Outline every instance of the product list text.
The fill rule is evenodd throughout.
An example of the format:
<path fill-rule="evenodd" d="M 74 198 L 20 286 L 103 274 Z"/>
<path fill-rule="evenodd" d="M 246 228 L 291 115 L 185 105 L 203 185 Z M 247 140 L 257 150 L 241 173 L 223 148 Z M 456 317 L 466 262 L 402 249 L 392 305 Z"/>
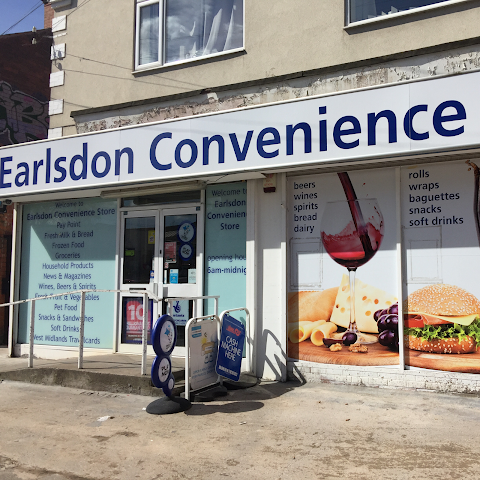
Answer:
<path fill-rule="evenodd" d="M 407 193 L 404 189 L 404 194 L 408 196 L 408 227 L 433 226 L 456 225 L 461 225 L 465 222 L 463 216 L 450 213 L 452 208 L 448 208 L 449 214 L 444 214 L 446 207 L 460 200 L 461 194 L 455 191 L 451 191 L 435 178 L 428 169 L 420 168 L 408 173 Z"/>

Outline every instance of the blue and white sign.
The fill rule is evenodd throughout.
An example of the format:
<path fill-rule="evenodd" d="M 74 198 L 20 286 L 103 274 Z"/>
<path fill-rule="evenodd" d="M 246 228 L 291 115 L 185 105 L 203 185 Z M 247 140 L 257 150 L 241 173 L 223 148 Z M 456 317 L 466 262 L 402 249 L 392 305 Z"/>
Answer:
<path fill-rule="evenodd" d="M 170 269 L 169 274 L 169 283 L 172 284 L 178 284 L 178 276 L 179 274 L 178 269 Z"/>
<path fill-rule="evenodd" d="M 206 191 L 205 251 L 205 295 L 219 295 L 218 309 L 221 311 L 246 305 L 246 280 L 247 202 L 247 188 L 245 182 L 207 186 Z M 214 302 L 212 298 L 206 301 L 207 313 L 214 314 Z M 240 315 L 244 316 L 244 312 L 235 312 L 235 316 Z"/>
<path fill-rule="evenodd" d="M 177 233 L 179 238 L 182 242 L 190 242 L 194 237 L 195 233 L 195 229 L 193 225 L 189 222 L 185 222 L 180 225 Z"/>
<path fill-rule="evenodd" d="M 62 190 L 129 184 L 148 181 L 215 175 L 333 162 L 443 151 L 455 148 L 479 146 L 480 140 L 480 96 L 478 92 L 480 71 L 433 79 L 300 99 L 272 105 L 264 105 L 138 126 L 0 148 L 0 193 L 3 197 Z"/>
<path fill-rule="evenodd" d="M 193 390 L 197 390 L 217 382 L 218 376 L 215 370 L 218 348 L 217 319 L 207 319 L 192 325 L 187 333 L 189 335 L 190 355 L 190 373 L 191 377 L 190 388 Z"/>
<path fill-rule="evenodd" d="M 98 290 L 115 288 L 115 255 L 117 212 L 116 201 L 93 198 L 75 200 L 47 202 L 33 202 L 23 207 L 20 289 L 20 300 L 85 289 Z M 79 345 L 80 292 L 36 302 L 35 317 L 35 344 L 68 347 Z M 91 348 L 112 348 L 114 342 L 113 335 L 115 293 L 88 292 L 86 296 L 84 346 Z M 29 343 L 29 304 L 21 304 L 19 310 L 18 343 Z"/>
<path fill-rule="evenodd" d="M 242 323 L 229 315 L 224 315 L 222 325 L 219 349 L 216 364 L 216 372 L 220 375 L 234 381 L 238 381 L 240 376 L 244 342 L 245 338 L 245 329 Z"/>
<path fill-rule="evenodd" d="M 183 260 L 187 261 L 191 259 L 193 255 L 193 248 L 190 244 L 186 243 L 180 246 L 180 255 Z"/>
<path fill-rule="evenodd" d="M 172 316 L 177 326 L 185 326 L 189 318 L 189 300 L 177 300 L 173 302 L 173 307 Z"/>
<path fill-rule="evenodd" d="M 172 317 L 168 315 L 163 315 L 157 319 L 152 331 L 152 343 L 154 350 L 157 355 L 153 362 L 151 370 L 151 377 L 153 385 L 158 388 L 162 388 L 165 395 L 171 397 L 175 382 L 172 372 L 172 367 L 170 357 L 175 347 L 177 338 L 177 329 Z"/>
<path fill-rule="evenodd" d="M 168 315 L 163 315 L 158 318 L 152 330 L 152 345 L 155 352 L 158 356 L 166 356 L 170 355 L 175 347 L 177 338 L 177 331 L 175 323 L 172 317 Z"/>

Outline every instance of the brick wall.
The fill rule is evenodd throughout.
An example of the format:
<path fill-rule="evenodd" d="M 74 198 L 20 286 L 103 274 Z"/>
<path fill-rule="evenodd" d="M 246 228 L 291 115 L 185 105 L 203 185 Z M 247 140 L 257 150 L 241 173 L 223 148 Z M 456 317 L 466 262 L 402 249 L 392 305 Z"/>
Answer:
<path fill-rule="evenodd" d="M 50 49 L 52 42 L 52 34 L 50 29 L 38 30 L 35 34 L 31 32 L 20 33 L 0 36 L 0 80 L 9 83 L 14 90 L 18 91 L 42 101 L 48 101 L 50 97 L 49 78 L 51 68 L 50 53 Z M 32 45 L 32 38 L 35 36 L 37 43 Z"/>
<path fill-rule="evenodd" d="M 47 138 L 48 132 L 48 101 L 50 96 L 49 77 L 51 68 L 50 49 L 52 42 L 50 28 L 35 33 L 29 32 L 0 36 L 0 146 Z M 11 245 L 13 218 L 13 206 L 9 205 L 5 213 L 0 213 L 0 303 L 7 303 L 9 299 L 9 287 L 11 264 Z M 6 344 L 8 340 L 8 308 L 0 308 L 0 344 Z M 25 122 L 18 122 L 19 118 L 25 119 Z M 32 44 L 34 36 L 37 43 Z"/>
<path fill-rule="evenodd" d="M 480 394 L 480 380 L 478 374 L 473 374 L 432 370 L 414 369 L 402 370 L 398 367 L 372 367 L 324 364 L 302 361 L 287 361 L 288 379 L 297 379 L 308 382 L 319 383 L 329 383 L 380 388 L 426 391 L 432 391 L 444 393 L 457 393 Z"/>
<path fill-rule="evenodd" d="M 51 29 L 52 27 L 52 23 L 54 16 L 54 11 L 51 5 L 50 4 L 46 4 L 44 8 L 44 28 L 47 29 Z"/>

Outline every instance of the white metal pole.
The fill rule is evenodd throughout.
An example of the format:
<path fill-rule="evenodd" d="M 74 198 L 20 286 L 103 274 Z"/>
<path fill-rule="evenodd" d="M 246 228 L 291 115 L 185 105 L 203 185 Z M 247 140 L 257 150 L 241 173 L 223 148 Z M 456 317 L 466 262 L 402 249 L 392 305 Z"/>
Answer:
<path fill-rule="evenodd" d="M 32 300 L 31 303 L 30 327 L 30 339 L 29 348 L 28 367 L 31 368 L 33 367 L 34 344 L 34 332 L 35 310 L 35 300 Z"/>
<path fill-rule="evenodd" d="M 82 291 L 81 294 L 80 316 L 79 335 L 79 349 L 78 366 L 79 370 L 83 368 L 83 360 L 84 340 L 83 342 L 84 337 L 84 333 L 85 311 L 85 299 L 86 295 L 85 291 Z"/>
<path fill-rule="evenodd" d="M 189 352 L 190 346 L 190 325 L 196 321 L 194 317 L 187 322 L 185 330 L 185 399 L 190 401 L 190 350 Z"/>
<path fill-rule="evenodd" d="M 146 376 L 147 367 L 146 369 L 147 351 L 147 336 L 148 314 L 148 294 L 144 292 L 143 297 L 143 319 L 142 342 L 142 355 L 141 374 Z"/>
<path fill-rule="evenodd" d="M 399 351 L 399 368 L 401 371 L 405 371 L 404 333 L 403 304 L 403 272 L 402 255 L 403 251 L 402 238 L 402 215 L 401 192 L 401 170 L 398 166 L 395 170 L 396 190 L 396 207 L 397 239 L 396 253 L 397 261 L 397 293 L 399 301 L 398 302 L 398 325 Z"/>
<path fill-rule="evenodd" d="M 18 292 L 19 276 L 17 272 L 17 267 L 19 264 L 19 254 L 20 248 L 17 246 L 21 236 L 20 227 L 21 223 L 19 215 L 23 208 L 15 201 L 13 209 L 13 223 L 12 232 L 11 261 L 10 284 L 10 301 L 15 300 L 17 290 Z M 14 306 L 10 304 L 8 312 L 9 323 L 8 344 L 8 357 L 14 357 L 14 346 L 17 341 L 18 323 L 18 310 Z"/>
<path fill-rule="evenodd" d="M 214 300 L 214 313 L 217 317 L 218 315 L 218 302 L 219 298 L 217 297 L 215 297 Z"/>

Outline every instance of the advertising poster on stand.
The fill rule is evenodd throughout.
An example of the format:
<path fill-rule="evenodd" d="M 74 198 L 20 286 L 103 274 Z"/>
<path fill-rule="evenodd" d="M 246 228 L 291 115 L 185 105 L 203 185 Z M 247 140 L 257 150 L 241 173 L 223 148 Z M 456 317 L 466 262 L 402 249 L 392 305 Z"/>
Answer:
<path fill-rule="evenodd" d="M 480 162 L 472 161 L 464 162 L 454 162 L 422 165 L 402 168 L 401 180 L 402 190 L 402 216 L 405 271 L 404 286 L 405 362 L 412 367 L 467 373 L 480 373 L 480 286 L 476 277 L 480 269 L 480 235 L 479 194 Z"/>
<path fill-rule="evenodd" d="M 329 364 L 374 366 L 398 365 L 398 291 L 396 266 L 397 258 L 396 247 L 397 227 L 395 195 L 395 169 L 374 169 L 368 170 L 296 177 L 290 179 L 288 187 L 289 272 L 287 328 L 288 340 L 288 354 L 289 358 Z"/>

